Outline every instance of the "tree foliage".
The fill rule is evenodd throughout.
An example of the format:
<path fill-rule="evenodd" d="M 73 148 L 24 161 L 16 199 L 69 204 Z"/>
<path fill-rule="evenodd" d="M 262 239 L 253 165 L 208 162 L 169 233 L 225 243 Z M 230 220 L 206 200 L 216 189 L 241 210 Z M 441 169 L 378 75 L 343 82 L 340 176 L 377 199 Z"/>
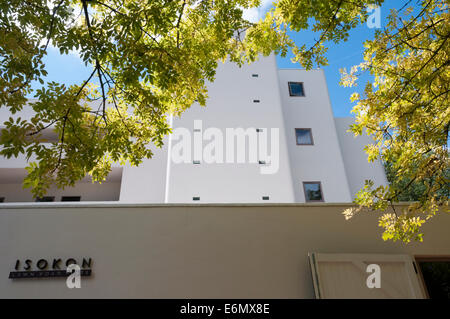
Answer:
<path fill-rule="evenodd" d="M 384 163 L 385 170 L 387 179 L 390 184 L 399 189 L 403 190 L 397 197 L 398 201 L 403 202 L 411 202 L 418 201 L 426 199 L 427 195 L 427 188 L 424 182 L 418 181 L 412 181 L 411 178 L 406 178 L 398 174 L 394 169 L 394 163 L 388 162 Z M 450 187 L 442 187 L 436 191 L 437 197 L 450 197 Z M 450 177 L 450 168 L 444 171 L 444 178 L 449 179 Z M 428 180 L 425 182 L 429 183 L 432 181 Z"/>
<path fill-rule="evenodd" d="M 361 207 L 345 211 L 349 218 L 364 207 L 374 210 L 384 210 L 399 200 L 418 200 L 402 212 L 385 213 L 380 219 L 380 224 L 385 230 L 383 238 L 408 242 L 413 239 L 422 240 L 421 226 L 441 209 L 448 212 L 449 189 L 449 172 L 448 139 L 450 120 L 449 96 L 450 88 L 450 17 L 446 1 L 422 1 L 419 10 L 407 9 L 401 14 L 394 10 L 389 17 L 386 29 L 376 31 L 374 39 L 365 43 L 364 62 L 354 68 L 348 73 L 344 71 L 343 85 L 354 85 L 360 71 L 369 71 L 375 79 L 365 85 L 364 95 L 354 94 L 351 99 L 357 103 L 353 110 L 357 123 L 350 128 L 356 135 L 361 134 L 363 129 L 373 135 L 374 143 L 365 147 L 370 161 L 380 158 L 386 163 L 391 185 L 374 188 L 370 182 L 359 192 L 356 201 Z"/>
<path fill-rule="evenodd" d="M 205 82 L 213 80 L 218 61 L 235 55 L 236 35 L 252 25 L 242 18 L 242 9 L 256 4 L 251 1 L 184 1 L 60 0 L 48 2 L 44 0 L 7 0 L 0 3 L 1 43 L 1 77 L 0 106 L 8 107 L 13 114 L 25 106 L 27 95 L 33 94 L 37 101 L 29 103 L 35 114 L 30 121 L 9 119 L 4 124 L 6 128 L 1 136 L 2 154 L 8 158 L 23 153 L 36 156 L 36 161 L 29 165 L 25 186 L 31 187 L 34 195 L 41 196 L 53 182 L 60 187 L 73 184 L 88 173 L 97 181 L 104 181 L 114 161 L 136 165 L 153 154 L 149 145 L 161 146 L 163 137 L 169 133 L 167 115 L 179 115 L 197 99 L 204 106 L 206 95 Z M 69 87 L 51 81 L 32 93 L 31 84 L 35 80 L 43 83 L 46 73 L 43 58 L 50 44 L 65 54 L 76 49 L 85 63 L 92 66 L 92 73 L 84 82 Z M 59 137 L 58 143 L 41 144 L 40 133 L 52 125 Z"/>
<path fill-rule="evenodd" d="M 243 18 L 243 9 L 258 7 L 259 0 L 158 0 L 146 1 L 124 0 L 7 0 L 0 2 L 0 107 L 7 107 L 13 115 L 24 108 L 33 108 L 34 114 L 31 120 L 7 118 L 0 139 L 0 154 L 8 158 L 24 154 L 37 159 L 30 163 L 24 185 L 31 188 L 34 196 L 42 196 L 52 183 L 60 187 L 70 186 L 89 173 L 95 182 L 105 180 L 113 162 L 136 164 L 153 155 L 152 146 L 161 146 L 164 136 L 169 134 L 168 115 L 181 115 L 196 99 L 204 106 L 207 97 L 206 82 L 214 80 L 216 64 L 227 59 L 240 65 L 253 62 L 262 54 L 278 53 L 285 56 L 290 49 L 294 55 L 293 61 L 308 69 L 327 65 L 326 53 L 328 44 L 347 40 L 350 30 L 366 22 L 368 15 L 367 7 L 381 5 L 384 0 L 278 0 L 261 21 L 254 23 Z M 368 71 L 374 76 L 374 81 L 367 84 L 364 96 L 354 95 L 356 120 L 352 130 L 359 135 L 364 127 L 374 136 L 375 144 L 368 146 L 369 160 L 379 159 L 391 163 L 397 177 L 425 185 L 425 196 L 406 213 L 384 215 L 379 222 L 385 229 L 384 239 L 405 240 L 420 238 L 418 230 L 424 219 L 414 212 L 425 212 L 425 220 L 434 215 L 439 206 L 447 205 L 448 197 L 435 195 L 449 182 L 443 173 L 448 166 L 447 144 L 449 120 L 448 96 L 449 82 L 449 29 L 448 2 L 443 0 L 421 0 L 419 14 L 408 8 L 409 1 L 405 0 L 403 8 L 390 14 L 388 27 L 376 33 L 374 40 L 366 42 L 365 62 L 344 74 L 343 85 L 355 85 L 359 72 Z M 92 73 L 81 83 L 69 86 L 54 82 L 45 83 L 46 67 L 43 62 L 49 46 L 57 47 L 63 55 L 76 50 L 85 64 L 92 66 Z M 356 199 L 361 208 L 345 211 L 348 218 L 363 208 L 379 210 L 400 199 L 403 191 L 401 183 L 373 189 L 370 181 Z M 320 34 L 312 46 L 294 42 L 287 33 L 291 31 L 311 30 Z M 59 141 L 42 144 L 42 133 L 50 128 L 56 132 Z M 41 82 L 41 87 L 33 91 L 32 83 Z M 36 100 L 26 102 L 31 94 Z"/>

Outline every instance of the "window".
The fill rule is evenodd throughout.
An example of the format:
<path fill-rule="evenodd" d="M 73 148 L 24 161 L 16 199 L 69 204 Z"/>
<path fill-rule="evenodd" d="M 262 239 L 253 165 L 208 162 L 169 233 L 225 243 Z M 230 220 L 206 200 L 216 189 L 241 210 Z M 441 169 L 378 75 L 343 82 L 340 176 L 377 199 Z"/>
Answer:
<path fill-rule="evenodd" d="M 295 129 L 296 139 L 296 144 L 299 145 L 314 145 L 312 134 L 312 130 L 309 128 L 297 128 Z"/>
<path fill-rule="evenodd" d="M 288 82 L 289 92 L 290 96 L 301 96 L 301 97 L 305 96 L 304 92 L 303 83 L 301 82 Z"/>
<path fill-rule="evenodd" d="M 450 299 L 450 256 L 443 257 L 435 256 L 426 256 L 422 257 L 416 257 L 416 264 L 418 264 L 419 272 L 427 294 L 429 298 L 434 299 Z"/>
<path fill-rule="evenodd" d="M 259 77 L 259 75 L 257 74 L 252 74 L 252 77 Z"/>
<path fill-rule="evenodd" d="M 54 196 L 43 196 L 45 197 L 40 197 L 36 198 L 36 202 L 53 202 L 54 200 Z"/>
<path fill-rule="evenodd" d="M 261 160 L 257 162 L 260 164 L 266 164 L 266 161 Z"/>
<path fill-rule="evenodd" d="M 199 201 L 200 199 L 200 197 L 193 197 L 193 201 Z"/>
<path fill-rule="evenodd" d="M 66 202 L 70 202 L 79 201 L 81 200 L 81 196 L 62 196 L 61 201 Z"/>
<path fill-rule="evenodd" d="M 262 200 L 269 200 L 269 196 L 264 196 L 263 195 Z"/>
<path fill-rule="evenodd" d="M 253 100 L 254 103 L 260 103 L 260 100 Z"/>
<path fill-rule="evenodd" d="M 0 203 L 1 203 L 5 201 L 5 197 L 0 197 Z"/>
<path fill-rule="evenodd" d="M 306 202 L 322 202 L 323 200 L 323 196 L 320 182 L 303 182 L 303 185 L 305 197 Z"/>
<path fill-rule="evenodd" d="M 256 132 L 263 132 L 263 129 L 258 128 L 257 127 Z"/>
<path fill-rule="evenodd" d="M 197 164 L 195 165 L 200 164 L 200 161 L 199 160 L 195 160 L 194 159 L 193 164 Z"/>

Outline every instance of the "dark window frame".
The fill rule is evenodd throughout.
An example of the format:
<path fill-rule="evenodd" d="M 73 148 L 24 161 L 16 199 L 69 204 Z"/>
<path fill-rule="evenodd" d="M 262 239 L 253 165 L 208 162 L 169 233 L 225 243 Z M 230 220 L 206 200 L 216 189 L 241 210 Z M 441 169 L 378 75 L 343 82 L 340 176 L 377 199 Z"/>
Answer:
<path fill-rule="evenodd" d="M 312 132 L 312 128 L 295 128 L 294 131 L 295 131 L 295 135 L 296 145 L 305 146 L 313 146 L 314 144 L 314 140 Z M 302 144 L 298 143 L 297 134 L 297 130 L 308 130 L 310 134 L 311 139 L 311 143 L 309 144 Z"/>
<path fill-rule="evenodd" d="M 36 198 L 35 202 L 54 202 L 55 200 L 55 196 L 44 196 L 41 198 Z M 45 199 L 43 198 L 52 199 L 50 200 L 45 200 L 43 201 L 39 199 Z"/>
<path fill-rule="evenodd" d="M 61 202 L 77 202 L 81 201 L 81 196 L 61 196 Z M 67 200 L 70 198 L 74 198 L 72 199 L 78 198 L 78 200 Z"/>
<path fill-rule="evenodd" d="M 320 181 L 306 181 L 302 182 L 303 189 L 305 198 L 305 202 L 325 202 L 322 185 Z M 321 200 L 310 200 L 308 199 L 305 187 L 305 184 L 319 184 L 319 187 L 321 196 Z"/>
<path fill-rule="evenodd" d="M 304 86 L 304 82 L 299 82 L 289 81 L 288 83 L 289 95 L 292 97 L 304 97 L 306 96 Z M 293 94 L 292 90 L 291 89 L 291 84 L 300 84 L 302 88 L 302 91 L 303 95 L 297 95 Z"/>

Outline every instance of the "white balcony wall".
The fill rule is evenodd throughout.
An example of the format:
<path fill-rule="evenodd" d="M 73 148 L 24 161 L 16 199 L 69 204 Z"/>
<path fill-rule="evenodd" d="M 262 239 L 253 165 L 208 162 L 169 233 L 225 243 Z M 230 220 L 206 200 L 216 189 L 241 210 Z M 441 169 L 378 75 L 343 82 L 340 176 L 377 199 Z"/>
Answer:
<path fill-rule="evenodd" d="M 54 201 L 61 201 L 61 196 L 80 196 L 82 201 L 118 201 L 120 195 L 122 172 L 122 168 L 113 168 L 107 180 L 101 183 L 92 183 L 90 178 L 87 177 L 76 183 L 74 187 L 67 187 L 63 189 L 59 189 L 54 186 L 50 188 L 45 196 L 54 197 Z M 18 202 L 31 202 L 35 201 L 29 189 L 23 189 L 22 182 L 27 173 L 24 168 L 0 168 L 0 197 L 3 197 L 5 203 Z"/>

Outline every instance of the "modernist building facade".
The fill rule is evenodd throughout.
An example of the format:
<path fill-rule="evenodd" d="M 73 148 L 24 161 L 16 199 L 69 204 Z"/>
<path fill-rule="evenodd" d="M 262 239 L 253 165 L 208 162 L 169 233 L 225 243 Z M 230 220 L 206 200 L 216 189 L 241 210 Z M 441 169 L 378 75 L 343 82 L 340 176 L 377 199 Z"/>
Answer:
<path fill-rule="evenodd" d="M 372 141 L 366 136 L 355 137 L 347 131 L 352 118 L 334 118 L 331 106 L 324 72 L 320 70 L 278 69 L 274 55 L 242 68 L 230 63 L 219 64 L 215 82 L 208 85 L 207 107 L 200 107 L 197 102 L 179 118 L 172 118 L 173 135 L 166 138 L 164 148 L 154 150 L 155 156 L 136 167 L 115 165 L 107 181 L 100 185 L 91 183 L 88 176 L 74 187 L 63 190 L 51 189 L 44 200 L 51 201 L 118 201 L 126 203 L 260 203 L 351 202 L 355 194 L 364 184 L 364 180 L 371 179 L 378 185 L 387 183 L 382 165 L 378 162 L 368 163 L 363 147 Z M 28 190 L 23 190 L 21 185 L 27 163 L 24 158 L 6 160 L 0 157 L 0 198 L 5 202 L 19 202 L 34 201 Z M 215 147 L 212 161 L 204 157 L 211 148 L 211 142 Z M 0 111 L 0 119 L 8 118 L 7 110 L 3 107 Z M 25 109 L 19 116 L 25 118 L 31 114 Z M 183 161 L 177 160 L 173 156 L 183 157 Z"/>
<path fill-rule="evenodd" d="M 195 104 L 179 118 L 171 119 L 173 134 L 166 138 L 163 149 L 155 149 L 155 156 L 136 167 L 114 165 L 106 183 L 92 184 L 88 176 L 73 187 L 62 190 L 53 188 L 37 204 L 28 190 L 21 189 L 27 163 L 24 157 L 7 160 L 0 157 L 0 237 L 0 298 L 420 298 L 433 297 L 434 278 L 427 277 L 430 264 L 440 267 L 450 263 L 450 216 L 435 217 L 425 225 L 425 242 L 407 245 L 382 241 L 376 213 L 362 214 L 346 221 L 342 214 L 368 178 L 378 185 L 387 183 L 382 164 L 378 162 L 368 163 L 363 147 L 372 141 L 366 136 L 355 137 L 347 131 L 352 118 L 334 118 L 323 71 L 279 70 L 272 55 L 242 69 L 230 64 L 219 65 L 216 82 L 210 84 L 206 109 Z M 81 277 L 81 289 L 70 289 L 64 278 L 65 265 L 77 262 L 86 276 Z M 366 281 L 373 271 L 381 272 L 379 284 Z M 5 108 L 0 108 L 0 123 L 10 116 Z M 31 115 L 26 109 L 19 116 L 25 118 Z M 44 134 L 50 139 L 55 138 L 50 130 Z M 396 207 L 397 212 L 407 206 L 403 204 Z"/>

